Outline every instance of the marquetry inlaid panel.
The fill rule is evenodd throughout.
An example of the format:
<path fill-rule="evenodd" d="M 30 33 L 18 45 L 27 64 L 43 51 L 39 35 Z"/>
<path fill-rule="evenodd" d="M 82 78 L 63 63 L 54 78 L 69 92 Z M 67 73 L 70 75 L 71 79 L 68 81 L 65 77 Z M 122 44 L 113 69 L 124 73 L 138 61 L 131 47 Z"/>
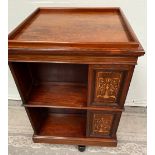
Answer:
<path fill-rule="evenodd" d="M 114 103 L 116 102 L 118 93 L 119 91 L 121 81 L 122 73 L 120 72 L 109 72 L 97 71 L 96 74 L 95 92 L 95 96 L 94 101 L 97 102 Z"/>
<path fill-rule="evenodd" d="M 94 134 L 98 134 L 109 135 L 110 133 L 111 128 L 113 119 L 113 115 L 105 114 L 94 113 L 93 116 L 92 132 Z"/>

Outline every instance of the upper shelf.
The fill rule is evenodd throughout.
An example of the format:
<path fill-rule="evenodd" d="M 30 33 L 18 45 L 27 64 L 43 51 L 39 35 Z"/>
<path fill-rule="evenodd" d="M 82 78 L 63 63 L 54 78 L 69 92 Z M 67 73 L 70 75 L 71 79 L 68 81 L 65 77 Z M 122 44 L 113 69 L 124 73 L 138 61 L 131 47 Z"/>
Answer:
<path fill-rule="evenodd" d="M 108 110 L 122 111 L 123 109 L 116 108 L 115 106 L 111 107 L 110 108 L 105 106 L 106 107 L 87 106 L 87 86 L 82 84 L 56 83 L 46 83 L 35 86 L 34 85 L 30 94 L 29 100 L 23 105 L 26 107 L 47 107 L 51 108 L 70 109 L 75 109 L 94 110 L 103 110 L 110 111 Z"/>
<path fill-rule="evenodd" d="M 130 48 L 138 50 L 140 46 L 140 44 L 122 12 L 119 8 L 39 8 L 34 12 L 9 35 L 9 48 L 17 48 L 48 49 L 52 48 L 57 49 L 57 48 L 61 49 L 68 48 L 76 48 L 84 49 L 89 48 L 93 49 L 114 48 L 124 48 L 128 49 Z"/>
<path fill-rule="evenodd" d="M 29 99 L 25 106 L 30 107 L 55 107 L 64 108 L 68 107 L 75 108 L 80 108 L 86 107 L 87 103 L 87 89 L 85 85 L 73 84 L 64 84 L 58 83 L 60 84 L 56 84 L 44 83 L 46 84 L 41 84 L 33 87 L 32 91 L 31 91 Z"/>

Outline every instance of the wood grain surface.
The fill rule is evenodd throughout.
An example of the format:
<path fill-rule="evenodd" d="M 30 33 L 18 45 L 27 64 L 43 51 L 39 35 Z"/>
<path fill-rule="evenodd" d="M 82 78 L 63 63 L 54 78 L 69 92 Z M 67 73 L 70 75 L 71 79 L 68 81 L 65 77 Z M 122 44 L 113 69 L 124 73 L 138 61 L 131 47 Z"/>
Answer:
<path fill-rule="evenodd" d="M 20 26 L 10 33 L 9 38 L 9 48 L 27 47 L 32 48 L 37 47 L 44 48 L 48 48 L 48 49 L 52 47 L 57 48 L 71 47 L 72 48 L 80 48 L 84 49 L 89 47 L 90 48 L 132 48 L 136 50 L 141 46 L 120 8 L 76 8 L 38 8 L 35 12 L 30 15 Z"/>

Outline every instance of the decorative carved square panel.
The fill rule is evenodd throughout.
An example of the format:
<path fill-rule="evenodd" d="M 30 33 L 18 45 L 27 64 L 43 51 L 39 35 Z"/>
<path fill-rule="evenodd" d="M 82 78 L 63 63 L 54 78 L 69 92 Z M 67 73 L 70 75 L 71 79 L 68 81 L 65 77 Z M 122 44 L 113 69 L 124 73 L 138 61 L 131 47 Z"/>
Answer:
<path fill-rule="evenodd" d="M 96 65 L 92 64 L 94 65 L 89 65 L 88 91 L 88 98 L 87 102 L 88 106 L 108 106 L 113 107 L 111 106 L 119 107 L 123 108 L 127 94 L 129 87 L 130 83 L 134 68 L 134 66 L 122 64 L 120 65 L 115 65 L 111 64 L 107 65 Z"/>
<path fill-rule="evenodd" d="M 115 103 L 117 99 L 117 97 L 119 90 L 121 82 L 122 76 L 122 72 L 108 72 L 100 71 L 96 71 L 96 76 L 95 81 L 96 79 L 95 86 L 95 91 L 94 102 L 98 102 L 111 103 Z"/>
<path fill-rule="evenodd" d="M 92 130 L 93 134 L 98 134 L 109 135 L 110 133 L 111 128 L 113 119 L 113 115 L 105 114 L 94 113 L 93 116 L 93 123 L 92 127 L 93 126 Z"/>
<path fill-rule="evenodd" d="M 87 113 L 87 136 L 90 137 L 103 137 L 107 138 L 115 136 L 116 131 L 118 126 L 119 119 L 121 114 L 120 112 L 108 111 L 95 111 L 89 110 Z"/>

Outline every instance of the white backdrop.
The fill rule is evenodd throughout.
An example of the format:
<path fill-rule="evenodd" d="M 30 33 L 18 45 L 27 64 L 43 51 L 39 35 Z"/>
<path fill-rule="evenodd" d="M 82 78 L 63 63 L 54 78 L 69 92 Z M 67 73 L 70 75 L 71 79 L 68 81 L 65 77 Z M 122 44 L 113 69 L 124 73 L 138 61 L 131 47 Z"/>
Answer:
<path fill-rule="evenodd" d="M 121 7 L 130 23 L 138 38 L 146 52 L 146 47 L 147 43 L 146 38 L 146 0 L 8 0 L 9 4 L 8 8 L 9 12 L 8 21 L 9 19 L 9 25 L 8 30 L 9 32 L 13 29 L 36 8 L 41 6 L 70 7 L 101 7 L 112 6 Z M 128 94 L 126 102 L 126 105 L 137 106 L 146 106 L 147 93 L 146 80 L 146 53 L 145 56 L 139 58 L 138 64 L 136 67 L 132 80 Z M 13 99 L 20 100 L 20 96 L 19 95 L 10 71 L 9 69 L 8 72 L 8 78 L 9 83 L 8 96 L 9 99 Z"/>

